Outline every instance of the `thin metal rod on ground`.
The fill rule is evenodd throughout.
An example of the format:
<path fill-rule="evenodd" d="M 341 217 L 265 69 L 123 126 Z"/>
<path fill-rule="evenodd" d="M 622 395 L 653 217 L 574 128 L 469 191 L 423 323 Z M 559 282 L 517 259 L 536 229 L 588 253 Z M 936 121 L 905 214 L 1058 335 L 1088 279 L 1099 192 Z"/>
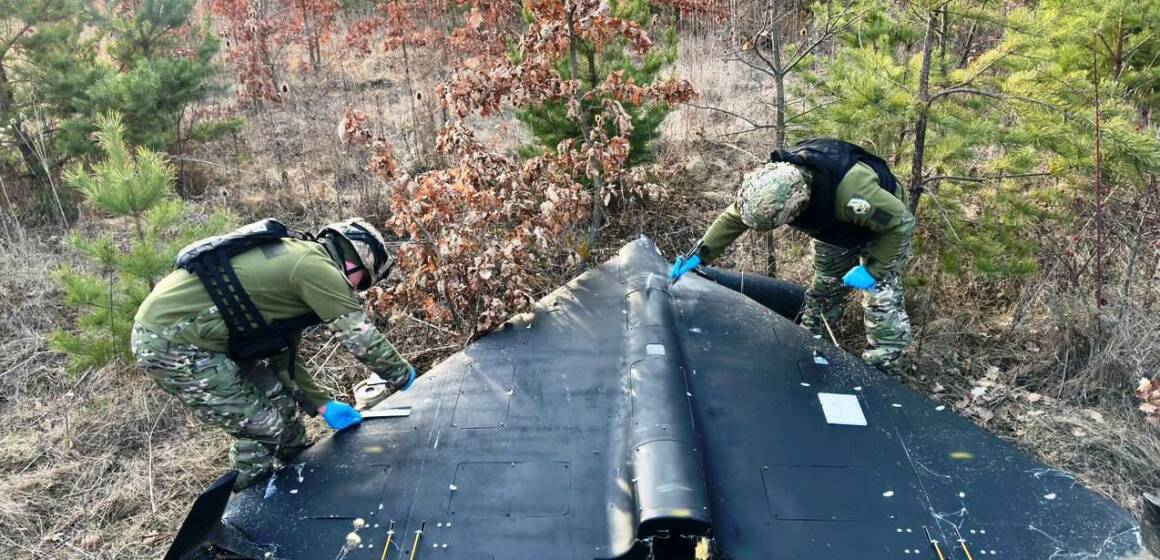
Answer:
<path fill-rule="evenodd" d="M 425 528 L 425 521 L 421 523 L 420 528 L 415 532 L 415 536 L 408 559 L 409 560 L 414 560 L 416 556 L 423 532 Z"/>
<path fill-rule="evenodd" d="M 936 553 L 938 560 L 946 560 L 939 543 L 931 534 L 928 528 L 924 524 L 923 529 L 932 547 Z"/>
<path fill-rule="evenodd" d="M 394 534 L 395 521 L 391 519 L 389 526 L 387 534 L 387 538 L 383 546 L 383 551 L 381 555 L 380 560 L 387 560 L 388 555 L 390 551 L 390 547 L 392 544 Z"/>
<path fill-rule="evenodd" d="M 836 347 L 841 348 L 840 344 L 838 342 L 824 313 L 820 313 L 823 323 L 833 343 Z"/>

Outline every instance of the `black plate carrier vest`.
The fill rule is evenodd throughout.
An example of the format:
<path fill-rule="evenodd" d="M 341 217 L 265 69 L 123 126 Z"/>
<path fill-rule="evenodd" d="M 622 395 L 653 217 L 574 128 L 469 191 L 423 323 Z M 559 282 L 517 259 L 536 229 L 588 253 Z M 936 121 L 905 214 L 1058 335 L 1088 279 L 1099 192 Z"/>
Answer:
<path fill-rule="evenodd" d="M 785 150 L 777 150 L 771 154 L 770 162 L 788 162 L 805 168 L 812 174 L 811 191 L 808 207 L 794 220 L 787 224 L 820 241 L 845 248 L 854 248 L 878 236 L 876 232 L 852 223 L 837 220 L 835 202 L 836 192 L 841 181 L 855 164 L 861 162 L 872 168 L 878 176 L 878 186 L 894 195 L 898 188 L 897 181 L 884 160 L 851 143 L 834 139 L 822 138 L 803 141 Z"/>
<path fill-rule="evenodd" d="M 211 237 L 192 243 L 181 250 L 176 259 L 176 266 L 195 274 L 202 282 L 226 325 L 229 332 L 227 353 L 233 360 L 246 361 L 268 358 L 289 351 L 292 359 L 296 341 L 301 329 L 321 323 L 320 317 L 313 313 L 271 322 L 266 321 L 242 285 L 230 261 L 231 257 L 254 248 L 286 238 L 307 239 L 303 234 L 291 231 L 277 220 L 266 219 L 248 225 L 224 235 Z"/>

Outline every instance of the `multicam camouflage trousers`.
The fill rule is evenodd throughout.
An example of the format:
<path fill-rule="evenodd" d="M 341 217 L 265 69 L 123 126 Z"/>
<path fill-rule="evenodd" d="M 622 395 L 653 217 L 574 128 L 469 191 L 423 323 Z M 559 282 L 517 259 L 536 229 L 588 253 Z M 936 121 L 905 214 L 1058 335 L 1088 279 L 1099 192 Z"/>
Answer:
<path fill-rule="evenodd" d="M 909 255 L 909 247 L 905 246 L 901 257 L 886 265 L 884 277 L 879 279 L 874 290 L 863 295 L 865 333 L 870 347 L 861 355 L 864 361 L 885 371 L 899 374 L 900 358 L 912 341 L 910 321 L 905 310 L 901 278 Z M 801 324 L 815 334 L 828 338 L 823 316 L 832 330 L 837 327 L 844 312 L 848 290 L 842 283 L 842 277 L 861 260 L 860 248 L 848 249 L 814 240 L 814 280 L 807 292 Z"/>
<path fill-rule="evenodd" d="M 208 351 L 191 345 L 175 343 L 169 340 L 180 326 L 156 332 L 134 325 L 130 344 L 138 363 L 161 388 L 187 405 L 200 420 L 221 428 L 235 438 L 229 453 L 231 463 L 240 472 L 234 487 L 240 489 L 252 484 L 272 471 L 274 460 L 287 460 L 306 447 L 305 431 L 297 406 L 288 387 L 292 385 L 288 371 L 291 356 L 285 355 L 253 362 L 237 363 L 223 353 Z"/>

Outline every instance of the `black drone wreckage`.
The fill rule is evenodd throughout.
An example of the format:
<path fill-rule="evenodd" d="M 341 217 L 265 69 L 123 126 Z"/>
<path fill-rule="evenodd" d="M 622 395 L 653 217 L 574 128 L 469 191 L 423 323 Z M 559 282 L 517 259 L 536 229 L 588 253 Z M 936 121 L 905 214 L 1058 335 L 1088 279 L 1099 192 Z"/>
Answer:
<path fill-rule="evenodd" d="M 375 407 L 401 413 L 369 420 L 315 444 L 265 484 L 231 496 L 228 474 L 198 499 L 168 558 L 247 558 L 377 560 L 510 560 L 646 558 L 801 559 L 1063 560 L 1144 558 L 1139 527 L 1130 515 L 1061 471 L 1046 466 L 789 321 L 801 297 L 782 283 L 717 271 L 668 284 L 666 260 L 648 239 L 625 245 L 617 257 L 579 276 L 518 317 L 431 369 L 410 391 L 392 396 Z"/>

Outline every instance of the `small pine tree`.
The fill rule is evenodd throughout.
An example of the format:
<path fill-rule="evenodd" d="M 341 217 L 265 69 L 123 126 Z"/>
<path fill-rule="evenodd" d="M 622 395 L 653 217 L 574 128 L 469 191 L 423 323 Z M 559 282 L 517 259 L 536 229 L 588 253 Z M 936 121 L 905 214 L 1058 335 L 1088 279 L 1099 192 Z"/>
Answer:
<path fill-rule="evenodd" d="M 108 232 L 95 235 L 75 233 L 68 244 L 94 265 L 92 270 L 62 268 L 57 274 L 65 294 L 65 303 L 77 312 L 75 330 L 54 332 L 50 341 L 52 348 L 68 355 L 70 372 L 101 366 L 129 355 L 129 335 L 136 310 L 158 280 L 170 270 L 177 251 L 191 241 L 225 229 L 233 220 L 230 215 L 220 212 L 197 224 L 186 219 L 189 208 L 173 194 L 174 169 L 164 155 L 143 147 L 132 150 L 125 140 L 125 127 L 118 115 L 102 115 L 98 119 L 97 145 L 106 158 L 89 168 L 79 164 L 65 173 L 66 182 L 80 193 L 88 205 L 108 218 Z"/>
<path fill-rule="evenodd" d="M 69 98 L 57 111 L 61 118 L 57 140 L 58 150 L 65 156 L 95 155 L 99 149 L 89 140 L 98 127 L 93 116 L 110 112 L 122 114 L 127 142 L 160 150 L 169 148 L 178 140 L 179 124 L 189 106 L 210 96 L 217 88 L 211 83 L 219 67 L 212 61 L 219 48 L 216 38 L 190 22 L 192 7 L 191 0 L 144 0 L 137 3 L 114 3 L 94 20 L 98 31 L 107 34 L 107 52 L 116 65 L 100 65 L 100 73 L 84 90 Z"/>
<path fill-rule="evenodd" d="M 81 37 L 89 18 L 82 3 L 75 0 L 0 0 L 0 18 L 4 23 L 0 28 L 0 160 L 36 176 L 48 176 L 56 169 L 45 169 L 55 162 L 41 161 L 49 156 L 43 152 L 47 139 L 51 137 L 44 123 L 57 113 L 49 108 L 57 99 L 66 103 L 92 84 L 98 77 L 92 40 Z"/>
<path fill-rule="evenodd" d="M 1034 234 L 1049 224 L 1076 218 L 1085 223 L 1090 212 L 1076 213 L 1073 203 L 1088 198 L 1094 179 L 1095 100 L 1092 77 L 1099 75 L 1103 181 L 1125 189 L 1140 189 L 1148 184 L 1148 173 L 1160 163 L 1160 149 L 1152 132 L 1141 126 L 1137 114 L 1150 112 L 1149 103 L 1160 82 L 1137 70 L 1139 51 L 1153 48 L 1156 6 L 1141 7 L 1124 0 L 1050 0 L 1031 6 L 999 11 L 982 4 L 955 16 L 999 37 L 986 49 L 939 55 L 930 65 L 929 97 L 919 96 L 923 54 L 919 48 L 923 22 L 890 2 L 870 11 L 865 24 L 843 35 L 831 58 L 819 60 L 815 74 L 806 74 L 798 93 L 820 97 L 827 103 L 801 120 L 811 135 L 840 137 L 859 143 L 887 158 L 901 181 L 912 175 L 916 114 L 925 112 L 925 157 L 918 175 L 924 178 L 919 212 L 925 240 L 916 241 L 915 252 L 936 251 L 945 272 L 973 271 L 982 280 L 1021 278 L 1035 271 L 1045 240 Z M 923 18 L 939 18 L 937 12 L 926 11 Z"/>
<path fill-rule="evenodd" d="M 217 38 L 191 22 L 192 0 L 150 0 L 104 3 L 97 9 L 77 0 L 0 0 L 0 12 L 10 25 L 0 26 L 0 122 L 11 129 L 11 141 L 0 141 L 0 158 L 37 175 L 54 176 L 62 165 L 75 157 L 96 156 L 99 151 L 90 138 L 96 130 L 95 116 L 112 111 L 123 115 L 126 139 L 131 144 L 166 150 L 186 139 L 211 137 L 237 129 L 238 121 L 214 121 L 198 124 L 189 122 L 188 107 L 215 93 Z"/>
<path fill-rule="evenodd" d="M 581 92 L 597 89 L 613 72 L 622 72 L 624 80 L 643 87 L 655 83 L 663 70 L 675 62 L 677 55 L 677 36 L 673 27 L 661 34 L 660 41 L 640 57 L 631 55 L 627 39 L 621 38 L 602 45 L 598 48 L 585 39 L 577 41 L 580 66 L 577 77 L 571 75 L 567 58 L 562 56 L 554 68 L 561 79 L 579 79 Z M 553 150 L 565 139 L 583 139 L 580 124 L 568 112 L 568 103 L 565 98 L 522 109 L 516 113 L 517 118 L 525 125 L 536 139 L 536 145 L 527 147 L 520 154 L 526 157 Z M 622 103 L 632 122 L 633 130 L 629 136 L 630 150 L 626 164 L 630 167 L 651 160 L 650 146 L 660 133 L 658 129 L 670 110 L 670 106 L 662 101 L 645 100 L 639 103 Z M 613 17 L 636 23 L 645 28 L 653 18 L 648 0 L 613 0 L 609 3 Z M 601 114 L 603 102 L 608 96 L 586 94 L 581 104 L 592 119 Z M 608 136 L 616 136 L 615 119 L 608 119 L 606 124 Z"/>

